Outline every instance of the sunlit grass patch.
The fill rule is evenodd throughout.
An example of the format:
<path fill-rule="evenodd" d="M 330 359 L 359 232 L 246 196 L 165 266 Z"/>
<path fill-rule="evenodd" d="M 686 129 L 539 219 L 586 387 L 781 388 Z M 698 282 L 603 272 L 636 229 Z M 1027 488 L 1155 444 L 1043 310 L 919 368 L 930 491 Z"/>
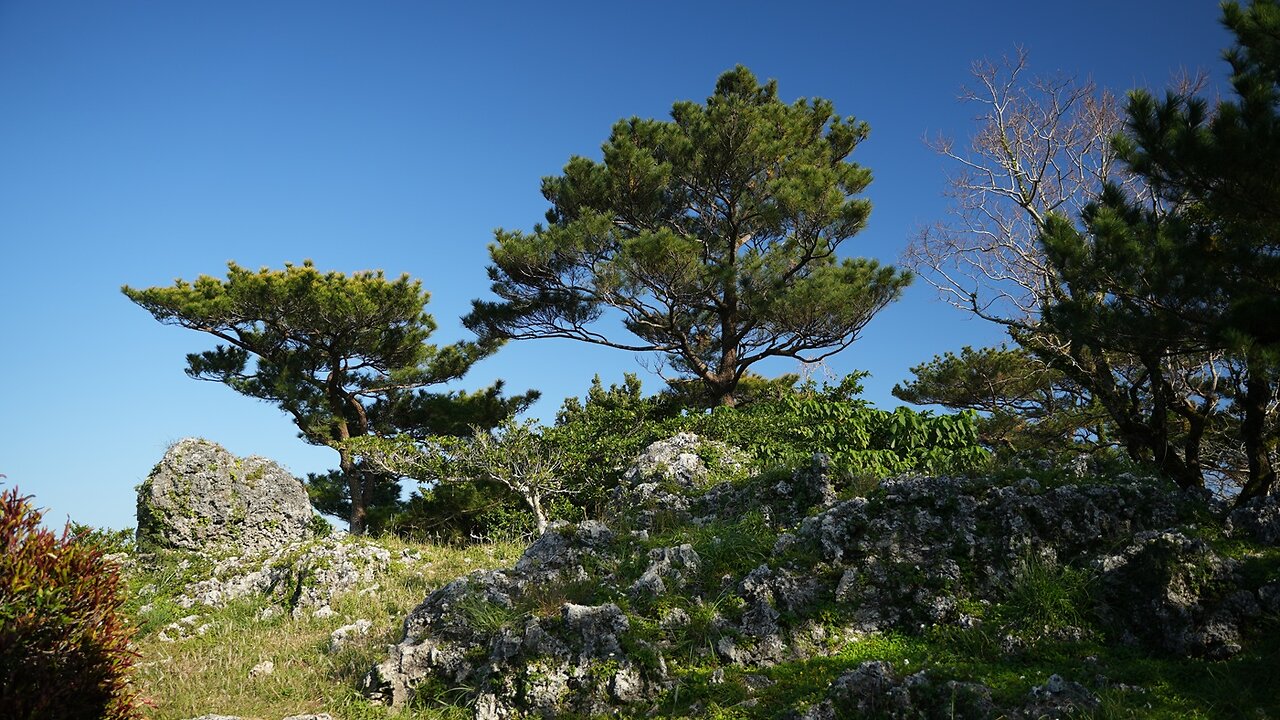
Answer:
<path fill-rule="evenodd" d="M 155 565 L 155 572 L 139 571 L 129 584 L 136 596 L 129 600 L 141 629 L 136 644 L 141 657 L 136 681 L 142 695 L 151 703 L 146 716 L 155 720 L 177 720 L 215 713 L 273 720 L 293 714 L 327 712 L 345 720 L 442 717 L 440 708 L 422 707 L 394 713 L 364 700 L 357 691 L 358 683 L 371 666 L 385 659 L 387 646 L 401 640 L 404 617 L 434 589 L 473 570 L 511 566 L 524 548 L 520 543 L 494 543 L 463 547 L 412 544 L 389 538 L 375 541 L 393 554 L 390 569 L 365 586 L 337 596 L 329 603 L 334 615 L 321 618 L 312 614 L 316 608 L 304 608 L 294 615 L 260 596 L 237 599 L 220 608 L 203 607 L 180 608 L 173 601 L 187 583 L 202 578 L 190 565 L 179 569 L 180 561 L 170 557 Z M 191 614 L 199 615 L 198 626 L 207 626 L 204 633 L 166 643 L 159 638 L 166 624 Z M 372 622 L 368 634 L 352 638 L 341 650 L 330 653 L 330 635 L 335 629 L 359 619 Z M 274 665 L 272 673 L 253 675 L 253 669 L 266 661 Z"/>

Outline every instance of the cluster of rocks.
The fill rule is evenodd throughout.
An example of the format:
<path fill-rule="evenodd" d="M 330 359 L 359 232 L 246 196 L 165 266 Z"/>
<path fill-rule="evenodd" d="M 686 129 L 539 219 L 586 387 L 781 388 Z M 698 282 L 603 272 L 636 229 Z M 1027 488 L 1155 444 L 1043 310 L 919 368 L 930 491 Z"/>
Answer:
<path fill-rule="evenodd" d="M 616 506 L 627 508 L 629 523 L 648 528 L 652 527 L 654 518 L 659 515 L 670 521 L 688 521 L 698 509 L 694 506 L 708 493 L 721 485 L 710 482 L 712 478 L 732 477 L 746 473 L 751 466 L 749 457 L 737 449 L 720 442 L 704 440 L 692 433 L 680 433 L 666 440 L 656 442 L 647 447 L 623 473 L 623 485 L 615 491 Z"/>
<path fill-rule="evenodd" d="M 528 548 L 511 571 L 479 571 L 451 583 L 431 594 L 405 621 L 405 638 L 391 649 L 390 657 L 371 670 L 363 684 L 371 698 L 399 707 L 413 697 L 420 683 L 438 678 L 452 686 L 478 687 L 475 702 L 477 717 L 501 717 L 512 710 L 517 691 L 532 710 L 555 712 L 567 696 L 580 711 L 592 715 L 606 711 L 611 702 L 637 699 L 642 681 L 636 668 L 626 660 L 619 637 L 629 629 L 629 621 L 618 605 L 583 606 L 555 596 L 555 589 L 592 580 L 585 564 L 618 561 L 611 549 L 616 535 L 601 523 L 589 521 L 576 526 L 558 525 L 542 535 Z M 554 603 L 556 612 L 546 617 L 523 617 L 517 609 L 520 603 Z M 601 673 L 599 663 L 612 661 L 618 666 L 611 672 Z M 551 590 L 546 598 L 537 595 Z"/>
<path fill-rule="evenodd" d="M 1280 545 L 1280 487 L 1270 494 L 1252 499 L 1240 507 L 1233 509 L 1227 519 L 1227 528 L 1233 537 L 1247 539 L 1273 546 Z"/>
<path fill-rule="evenodd" d="M 681 676 L 677 661 L 719 666 L 710 682 L 726 682 L 725 667 L 752 693 L 774 682 L 760 671 L 775 664 L 810 658 L 872 633 L 918 633 L 937 626 L 973 630 L 996 622 L 981 610 L 1004 601 L 1029 567 L 1086 574 L 1098 621 L 1112 638 L 1160 653 L 1220 660 L 1241 651 L 1243 629 L 1280 612 L 1280 578 L 1253 576 L 1195 532 L 1204 502 L 1141 479 L 1044 487 L 1029 478 L 1012 484 L 981 479 L 904 477 L 883 481 L 870 497 L 840 497 L 826 456 L 817 455 L 806 469 L 748 477 L 750 458 L 733 448 L 685 433 L 648 447 L 627 472 L 615 497 L 618 514 L 608 522 L 558 523 L 534 541 L 510 570 L 474 572 L 430 594 L 405 620 L 403 638 L 362 681 L 366 696 L 391 705 L 467 687 L 476 718 L 614 714 L 619 707 L 642 707 L 676 688 Z M 262 458 L 238 458 L 206 440 L 184 440 L 174 445 L 139 490 L 139 546 L 177 548 L 201 553 L 213 570 L 185 587 L 177 603 L 198 610 L 252 595 L 272 599 L 260 617 L 286 613 L 322 618 L 336 615 L 329 602 L 341 592 L 376 593 L 376 578 L 390 567 L 392 553 L 372 543 L 344 537 L 314 538 L 314 517 L 299 481 Z M 880 717 L 1053 718 L 1093 710 L 1101 680 L 1053 675 L 1014 705 L 997 705 L 989 688 L 874 661 L 841 673 L 816 703 L 791 710 L 790 717 L 823 720 L 841 713 Z M 1232 537 L 1274 545 L 1280 542 L 1280 498 L 1257 499 L 1229 514 L 1226 530 Z M 704 539 L 752 514 L 766 526 L 764 552 L 748 555 Z M 332 631 L 327 650 L 338 654 L 369 632 L 370 620 L 357 619 Z M 195 612 L 161 630 L 162 641 L 201 635 L 208 627 Z M 1036 640 L 1013 632 L 998 639 L 1005 653 L 1023 653 Z M 1086 637 L 1088 629 L 1060 625 L 1043 629 L 1057 640 Z M 275 669 L 265 662 L 251 674 L 264 677 Z M 725 564 L 735 552 L 755 560 Z M 300 715 L 285 720 L 325 720 L 327 716 Z M 237 720 L 212 714 L 196 720 Z"/>
<path fill-rule="evenodd" d="M 730 448 L 711 451 L 695 436 L 684 435 L 651 447 L 628 473 L 617 503 L 628 511 L 612 527 L 598 522 L 555 526 L 532 544 L 511 570 L 473 572 L 432 594 L 406 618 L 404 639 L 365 677 L 364 692 L 375 700 L 398 706 L 428 688 L 472 688 L 476 718 L 608 713 L 619 706 L 652 701 L 676 684 L 670 661 L 698 633 L 695 652 L 707 660 L 749 670 L 827 652 L 833 632 L 850 638 L 888 631 L 914 633 L 931 626 L 975 627 L 984 621 L 965 609 L 1000 601 L 1026 563 L 1082 570 L 1094 577 L 1108 630 L 1157 652 L 1222 659 L 1240 650 L 1241 628 L 1280 608 L 1280 579 L 1251 587 L 1235 561 L 1189 533 L 1197 504 L 1157 483 L 1140 481 L 1043 487 L 1029 479 L 1010 485 L 980 479 L 904 477 L 883 482 L 874 496 L 838 500 L 825 458 L 792 475 L 709 485 L 705 457 L 734 469 L 743 463 Z M 1090 707 L 1092 693 L 1060 677 L 1033 691 L 1021 708 L 994 708 L 987 688 L 963 683 L 934 681 L 927 673 L 900 677 L 884 664 L 857 668 L 835 682 L 826 701 L 804 711 L 805 717 L 824 718 L 832 707 L 863 703 L 889 717 L 927 716 L 928 703 L 942 695 L 971 709 L 963 717 L 1052 717 Z M 735 522 L 749 506 L 767 516 L 775 527 L 792 529 L 778 536 L 769 560 L 736 576 L 706 577 L 705 560 L 691 544 L 654 547 L 649 535 L 675 521 L 698 525 Z M 843 625 L 834 628 L 818 616 L 835 606 Z M 659 617 L 636 615 L 637 609 L 666 607 Z"/>
<path fill-rule="evenodd" d="M 880 661 L 867 661 L 837 678 L 830 686 L 824 699 L 804 710 L 791 712 L 793 720 L 835 720 L 838 710 L 845 715 L 902 720 L 935 717 L 957 718 L 967 720 L 1051 720 L 1078 716 L 1098 708 L 1099 700 L 1089 689 L 1077 683 L 1052 674 L 1044 684 L 1033 687 L 1019 705 L 1014 707 L 999 707 L 992 701 L 991 690 L 983 685 L 952 680 L 940 681 L 926 670 L 907 675 L 896 673 L 891 663 Z"/>
<path fill-rule="evenodd" d="M 173 444 L 138 491 L 139 547 L 149 550 L 174 549 L 189 551 L 178 569 L 190 572 L 193 560 L 211 566 L 206 576 L 188 583 L 173 600 L 178 606 L 195 611 L 161 629 L 156 637 L 162 642 L 174 642 L 204 635 L 212 627 L 199 613 L 200 609 L 221 607 L 235 599 L 253 597 L 269 601 L 257 616 L 262 621 L 284 613 L 323 619 L 337 615 L 329 603 L 338 595 L 354 591 L 370 595 L 380 589 L 374 580 L 389 569 L 391 552 L 367 540 L 338 535 L 314 536 L 315 517 L 301 483 L 273 462 L 259 457 L 238 458 L 214 443 L 192 437 Z M 371 620 L 358 619 L 331 632 L 329 652 L 338 652 L 369 632 Z M 273 667 L 268 662 L 253 669 L 251 677 L 271 674 Z M 143 597 L 156 594 L 152 584 L 140 590 Z M 140 613 L 150 612 L 150 604 L 140 607 Z"/>
<path fill-rule="evenodd" d="M 219 607 L 234 599 L 250 596 L 266 596 L 274 598 L 278 604 L 296 615 L 309 611 L 324 617 L 330 601 L 337 595 L 358 589 L 370 592 L 377 591 L 373 583 L 377 576 L 387 571 L 392 559 L 389 551 L 373 543 L 345 536 L 332 536 L 315 540 L 293 543 L 264 554 L 252 556 L 228 556 L 217 561 L 209 578 L 190 584 L 176 600 L 181 607 L 206 606 Z"/>

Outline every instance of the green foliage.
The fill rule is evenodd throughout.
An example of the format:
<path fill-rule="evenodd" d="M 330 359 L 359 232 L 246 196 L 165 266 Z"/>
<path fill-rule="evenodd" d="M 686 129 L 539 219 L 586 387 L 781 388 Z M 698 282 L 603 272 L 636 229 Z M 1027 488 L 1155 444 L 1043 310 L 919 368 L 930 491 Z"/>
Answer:
<path fill-rule="evenodd" d="M 439 438 L 433 451 L 425 457 L 428 474 L 443 483 L 478 479 L 500 485 L 521 498 L 535 519 L 535 531 L 541 535 L 550 521 L 544 504 L 554 496 L 566 493 L 561 472 L 562 462 L 543 435 L 543 431 L 531 421 L 521 423 L 509 418 L 490 431 L 475 428 L 469 438 Z"/>
<path fill-rule="evenodd" d="M 965 346 L 958 355 L 948 352 L 910 369 L 914 379 L 894 386 L 893 393 L 898 399 L 917 404 L 937 404 L 955 410 L 970 410 L 980 413 L 977 422 L 979 440 L 985 447 L 1004 455 L 1029 452 L 1074 453 L 1088 452 L 1109 445 L 1110 430 L 1106 414 L 1092 399 L 1086 390 L 1024 349 L 1003 346 L 975 349 Z"/>
<path fill-rule="evenodd" d="M 815 452 L 829 455 L 834 469 L 850 475 L 882 478 L 907 472 L 934 474 L 969 472 L 985 466 L 989 457 L 978 443 L 976 416 L 971 412 L 937 416 L 901 408 L 889 411 L 872 408 L 856 397 L 861 391 L 860 374 L 850 375 L 835 387 L 805 386 L 776 402 L 760 402 L 741 409 L 718 408 L 709 414 L 691 417 L 688 429 L 746 450 L 764 465 L 796 466 L 806 463 Z"/>
<path fill-rule="evenodd" d="M 1091 592 L 1092 577 L 1086 571 L 1063 565 L 1038 555 L 1026 555 L 1015 563 L 1003 593 L 1003 599 L 996 613 L 997 618 L 1011 631 L 1024 637 L 1052 636 L 1056 633 L 1073 629 L 1086 629 L 1090 624 L 1089 612 L 1094 603 Z"/>
<path fill-rule="evenodd" d="M 113 530 L 94 527 L 72 521 L 69 525 L 69 535 L 82 545 L 86 545 L 107 554 L 131 552 L 135 549 L 135 531 L 131 529 Z"/>
<path fill-rule="evenodd" d="M 986 467 L 990 456 L 980 445 L 975 414 L 934 415 L 902 408 L 892 411 L 874 409 L 858 398 L 861 374 L 851 375 L 835 387 L 793 386 L 789 379 L 773 385 L 771 392 L 748 404 L 705 411 L 682 409 L 668 392 L 644 397 L 639 379 L 628 374 L 623 384 L 606 387 L 596 377 L 584 402 L 572 397 L 564 403 L 555 426 L 546 432 L 546 440 L 565 461 L 566 485 L 575 501 L 591 515 L 603 507 L 628 464 L 650 443 L 686 431 L 745 450 L 760 466 L 792 468 L 809 464 L 813 453 L 827 453 L 843 482 L 855 482 L 861 478 L 881 478 L 907 472 L 942 474 L 970 472 Z"/>
<path fill-rule="evenodd" d="M 723 74 L 706 103 L 676 102 L 669 121 L 633 119 L 616 122 L 599 161 L 571 157 L 561 176 L 544 178 L 541 190 L 553 207 L 531 233 L 499 230 L 490 248 L 492 288 L 501 302 L 477 301 L 465 324 L 486 338 L 566 338 L 633 351 L 662 353 L 674 368 L 700 381 L 716 404 L 733 404 L 739 381 L 750 366 L 773 356 L 815 361 L 848 347 L 873 315 L 902 292 L 910 276 L 869 259 L 837 259 L 839 247 L 865 226 L 871 204 L 858 196 L 870 182 L 870 172 L 846 160 L 868 133 L 866 124 L 836 114 L 830 101 L 819 99 L 783 104 L 772 81 L 762 85 L 742 66 Z M 629 337 L 609 336 L 597 323 L 607 312 L 619 313 Z"/>
<path fill-rule="evenodd" d="M 521 615 L 519 611 L 512 607 L 502 605 L 477 595 L 469 595 L 460 602 L 459 608 L 466 618 L 470 627 L 487 636 L 495 634 L 504 628 L 512 626 L 520 619 Z"/>
<path fill-rule="evenodd" d="M 608 502 L 608 490 L 615 486 L 624 469 L 648 444 L 679 432 L 681 408 L 669 395 L 643 396 L 640 379 L 634 373 L 626 373 L 622 384 L 605 387 L 597 374 L 583 400 L 573 397 L 566 399 L 557 415 L 555 425 L 546 431 L 546 438 L 565 464 L 565 473 L 572 478 L 568 485 L 575 490 L 575 500 L 581 506 L 598 509 Z"/>
<path fill-rule="evenodd" d="M 343 444 L 350 438 L 374 434 L 385 435 L 410 426 L 415 433 L 456 432 L 461 422 L 484 421 L 490 424 L 532 403 L 537 393 L 502 399 L 499 384 L 477 394 L 428 392 L 423 388 L 460 379 L 475 362 L 497 351 L 497 341 L 461 342 L 440 348 L 427 342 L 437 325 L 424 308 L 430 296 L 408 275 L 389 281 L 382 272 L 320 273 L 309 261 L 277 271 L 264 268 L 254 272 L 229 262 L 226 280 L 201 275 L 193 284 L 178 279 L 173 286 L 137 289 L 126 286 L 121 291 L 161 322 L 209 333 L 221 343 L 212 350 L 187 355 L 187 373 L 193 378 L 220 382 L 245 395 L 274 403 L 292 418 L 305 441 L 339 451 L 341 479 L 348 485 L 345 498 L 335 496 L 321 479 L 320 497 L 332 507 L 347 506 L 353 533 L 367 530 L 367 509 L 386 489 L 386 479 L 359 469 Z"/>
<path fill-rule="evenodd" d="M 699 574 L 708 587 L 717 587 L 723 576 L 741 577 L 765 562 L 771 557 L 778 535 L 759 511 L 750 511 L 733 521 L 722 521 L 699 525 L 681 525 L 654 536 L 647 544 L 653 548 L 689 543 L 700 557 Z"/>
<path fill-rule="evenodd" d="M 391 475 L 412 477 L 431 486 L 464 484 L 474 488 L 479 484 L 502 487 L 521 500 L 533 515 L 537 532 L 542 533 L 549 521 L 546 504 L 554 497 L 566 493 L 561 472 L 563 463 L 543 435 L 543 430 L 530 421 L 520 423 L 508 417 L 491 430 L 474 427 L 469 437 L 435 436 L 419 442 L 406 435 L 384 438 L 368 436 L 353 439 L 343 446 L 345 450 L 359 457 L 366 466 Z"/>
<path fill-rule="evenodd" d="M 364 498 L 365 526 L 366 532 L 375 535 L 386 531 L 389 525 L 404 509 L 404 503 L 400 500 L 401 488 L 396 477 L 369 469 L 357 463 L 352 472 L 358 475 Z M 342 470 L 331 470 L 324 473 L 309 473 L 303 482 L 312 505 L 319 513 L 339 518 L 350 517 L 352 508 L 351 499 L 351 486 Z"/>
<path fill-rule="evenodd" d="M 1205 100 L 1170 92 L 1162 102 L 1141 90 L 1130 95 L 1126 134 L 1114 141 L 1119 156 L 1149 187 L 1158 202 L 1138 201 L 1111 186 L 1083 212 L 1081 228 L 1061 216 L 1048 222 L 1042 237 L 1047 260 L 1059 283 L 1043 314 L 1045 326 L 1072 347 L 1071 362 L 1060 362 L 1061 369 L 1095 393 L 1122 433 L 1132 455 L 1155 460 L 1166 474 L 1185 487 L 1203 485 L 1207 459 L 1200 456 L 1203 439 L 1221 431 L 1240 456 L 1227 459 L 1222 474 L 1245 476 L 1241 500 L 1264 494 L 1275 484 L 1274 454 L 1280 435 L 1274 404 L 1280 382 L 1280 255 L 1276 253 L 1280 224 L 1274 209 L 1280 202 L 1280 5 L 1273 0 L 1255 0 L 1246 9 L 1233 2 L 1223 3 L 1224 21 L 1237 40 L 1227 53 L 1235 99 L 1220 101 L 1211 109 Z M 1142 372 L 1119 383 L 1105 358 L 1112 352 L 1134 357 Z M 1199 408 L 1187 399 L 1200 395 Z"/>
<path fill-rule="evenodd" d="M 533 531 L 534 522 L 520 498 L 502 485 L 481 479 L 457 479 L 449 483 L 424 486 L 412 493 L 402 512 L 396 515 L 388 526 L 388 530 L 402 537 L 418 541 L 435 541 L 453 544 L 464 544 L 480 539 L 504 539 L 525 537 Z"/>
<path fill-rule="evenodd" d="M 116 720 L 139 717 L 129 677 L 134 660 L 128 626 L 119 613 L 122 602 L 117 568 L 104 559 L 103 541 L 110 537 L 90 534 L 79 538 L 68 529 L 59 537 L 40 527 L 41 514 L 14 488 L 0 494 L 0 714 L 15 720 Z"/>
<path fill-rule="evenodd" d="M 313 537 L 317 539 L 327 537 L 333 533 L 333 527 L 321 515 L 317 514 L 312 516 L 309 526 Z"/>

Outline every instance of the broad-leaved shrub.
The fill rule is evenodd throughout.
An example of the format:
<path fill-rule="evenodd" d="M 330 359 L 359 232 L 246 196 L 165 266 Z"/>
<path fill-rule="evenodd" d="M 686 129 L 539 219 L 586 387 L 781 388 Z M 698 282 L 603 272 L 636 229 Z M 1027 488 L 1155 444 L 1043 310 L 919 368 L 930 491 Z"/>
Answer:
<path fill-rule="evenodd" d="M 40 526 L 41 514 L 16 488 L 0 493 L 0 716 L 9 720 L 122 720 L 138 716 L 129 676 L 135 655 L 129 648 L 129 630 L 119 612 L 123 600 L 117 567 L 104 557 L 102 542 L 83 541 L 68 528 L 59 536 Z"/>

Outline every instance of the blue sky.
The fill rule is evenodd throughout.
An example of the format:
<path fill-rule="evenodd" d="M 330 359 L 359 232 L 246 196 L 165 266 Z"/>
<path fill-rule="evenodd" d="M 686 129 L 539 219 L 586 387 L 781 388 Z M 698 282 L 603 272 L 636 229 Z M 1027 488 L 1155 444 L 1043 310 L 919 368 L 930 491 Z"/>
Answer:
<path fill-rule="evenodd" d="M 1086 75 L 1114 91 L 1164 87 L 1178 68 L 1204 68 L 1221 84 L 1228 35 L 1218 24 L 1217 3 L 1203 0 L 915 2 L 471 3 L 389 2 L 138 2 L 3 0 L 0 13 L 0 347 L 0 472 L 49 511 L 47 519 L 124 528 L 133 525 L 134 490 L 171 442 L 187 436 L 205 436 L 240 454 L 265 454 L 300 475 L 335 465 L 333 451 L 305 445 L 278 409 L 183 375 L 184 355 L 213 345 L 198 333 L 160 325 L 118 292 L 122 284 L 143 287 L 224 272 L 228 259 L 253 268 L 311 259 L 323 270 L 380 269 L 423 279 L 443 344 L 469 337 L 458 321 L 473 298 L 488 297 L 487 248 L 494 228 L 527 229 L 546 212 L 538 179 L 557 172 L 572 154 L 595 156 L 612 123 L 625 116 L 665 117 L 674 100 L 706 98 L 720 73 L 739 63 L 778 83 L 783 99 L 822 96 L 871 125 L 871 137 L 852 157 L 874 173 L 870 227 L 844 246 L 848 252 L 894 262 L 916 229 L 945 215 L 945 162 L 922 144 L 926 133 L 967 137 L 975 110 L 955 101 L 973 62 L 1027 48 L 1035 72 Z M 868 398 L 891 407 L 890 389 L 914 365 L 940 352 L 1000 340 L 998 331 L 940 303 L 928 284 L 919 282 L 872 322 L 858 343 L 828 363 L 833 373 L 869 369 Z M 582 394 L 595 372 L 609 382 L 642 368 L 630 353 L 561 341 L 511 343 L 475 369 L 459 387 L 478 388 L 501 376 L 512 390 L 542 389 L 534 415 L 550 420 L 563 397 Z"/>

